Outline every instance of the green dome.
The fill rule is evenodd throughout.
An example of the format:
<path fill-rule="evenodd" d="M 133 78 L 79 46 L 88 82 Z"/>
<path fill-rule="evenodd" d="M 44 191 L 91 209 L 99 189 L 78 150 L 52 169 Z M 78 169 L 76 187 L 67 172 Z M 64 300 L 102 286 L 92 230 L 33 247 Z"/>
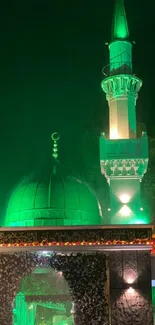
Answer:
<path fill-rule="evenodd" d="M 32 174 L 27 178 L 23 179 L 13 191 L 8 203 L 5 220 L 5 226 L 64 226 L 97 225 L 101 224 L 101 218 L 97 199 L 94 193 L 85 183 L 78 179 L 70 176 L 63 176 L 60 172 L 52 173 L 51 168 L 47 170 L 41 170 Z"/>

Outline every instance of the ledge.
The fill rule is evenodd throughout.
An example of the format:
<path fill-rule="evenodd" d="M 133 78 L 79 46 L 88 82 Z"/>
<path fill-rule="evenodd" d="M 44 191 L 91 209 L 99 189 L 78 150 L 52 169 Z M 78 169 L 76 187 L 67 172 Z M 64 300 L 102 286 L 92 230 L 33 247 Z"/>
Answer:
<path fill-rule="evenodd" d="M 100 244 L 102 245 L 74 246 L 57 246 L 51 245 L 50 247 L 45 245 L 46 246 L 39 246 L 35 247 L 33 246 L 23 247 L 19 246 L 9 247 L 0 247 L 0 253 L 11 253 L 28 251 L 33 253 L 34 252 L 46 252 L 44 253 L 48 255 L 48 254 L 56 252 L 61 254 L 66 253 L 70 254 L 74 253 L 85 252 L 93 252 L 102 251 L 106 252 L 115 251 L 142 251 L 151 251 L 153 246 L 144 244 L 138 245 L 129 245 L 131 244 L 125 245 L 112 245 L 114 244 L 108 245 L 104 245 Z"/>

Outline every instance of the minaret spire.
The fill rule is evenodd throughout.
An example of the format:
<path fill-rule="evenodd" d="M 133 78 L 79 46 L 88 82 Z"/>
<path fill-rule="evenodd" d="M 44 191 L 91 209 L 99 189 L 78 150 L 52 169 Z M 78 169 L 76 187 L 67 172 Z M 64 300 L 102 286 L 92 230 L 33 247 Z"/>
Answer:
<path fill-rule="evenodd" d="M 112 41 L 116 39 L 128 39 L 129 35 L 129 30 L 128 25 L 125 8 L 124 4 L 124 0 L 116 0 L 115 4 L 113 20 L 112 29 Z"/>

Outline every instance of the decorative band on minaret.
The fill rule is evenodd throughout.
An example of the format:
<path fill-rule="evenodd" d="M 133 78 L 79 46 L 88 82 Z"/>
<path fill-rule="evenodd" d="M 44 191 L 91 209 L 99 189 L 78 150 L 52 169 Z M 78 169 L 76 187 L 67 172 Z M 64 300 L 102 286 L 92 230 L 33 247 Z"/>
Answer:
<path fill-rule="evenodd" d="M 143 210 L 140 195 L 140 182 L 147 169 L 148 161 L 148 140 L 147 136 L 144 132 L 141 138 L 137 138 L 136 125 L 136 101 L 138 97 L 138 93 L 142 85 L 142 81 L 132 73 L 132 44 L 129 40 L 129 32 L 125 9 L 123 0 L 116 0 L 112 31 L 112 40 L 109 45 L 110 59 L 110 63 L 103 70 L 104 78 L 101 84 L 103 90 L 106 94 L 106 98 L 109 106 L 109 140 L 102 133 L 100 140 L 100 155 L 101 171 L 106 177 L 110 186 L 110 190 L 109 223 L 116 224 L 143 223 L 147 223 L 148 219 Z"/>

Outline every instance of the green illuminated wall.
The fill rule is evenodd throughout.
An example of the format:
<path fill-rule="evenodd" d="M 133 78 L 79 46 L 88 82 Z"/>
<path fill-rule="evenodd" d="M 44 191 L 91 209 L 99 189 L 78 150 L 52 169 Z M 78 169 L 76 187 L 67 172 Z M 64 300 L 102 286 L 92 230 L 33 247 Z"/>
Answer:
<path fill-rule="evenodd" d="M 123 178 L 125 179 L 120 179 L 110 180 L 110 204 L 109 219 L 109 223 L 114 224 L 145 224 L 149 223 L 149 218 L 146 214 L 145 210 L 141 202 L 140 187 L 140 183 L 139 179 L 127 179 Z"/>
<path fill-rule="evenodd" d="M 152 301 L 153 313 L 153 317 L 154 321 L 153 324 L 155 324 L 155 287 L 152 287 Z"/>

